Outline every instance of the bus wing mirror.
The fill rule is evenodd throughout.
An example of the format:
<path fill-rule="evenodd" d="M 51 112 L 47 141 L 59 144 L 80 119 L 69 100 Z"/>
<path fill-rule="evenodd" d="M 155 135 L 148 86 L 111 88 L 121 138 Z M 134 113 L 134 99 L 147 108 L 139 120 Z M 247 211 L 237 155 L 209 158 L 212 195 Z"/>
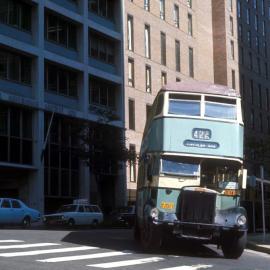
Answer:
<path fill-rule="evenodd" d="M 243 169 L 241 173 L 241 180 L 240 178 L 241 182 L 241 187 L 242 189 L 246 189 L 247 181 L 247 169 Z"/>

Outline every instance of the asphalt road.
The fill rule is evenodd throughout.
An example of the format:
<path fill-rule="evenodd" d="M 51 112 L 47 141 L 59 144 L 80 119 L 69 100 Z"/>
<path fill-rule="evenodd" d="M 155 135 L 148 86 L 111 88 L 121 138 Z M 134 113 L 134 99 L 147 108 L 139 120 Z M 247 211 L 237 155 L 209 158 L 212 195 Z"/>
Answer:
<path fill-rule="evenodd" d="M 133 239 L 132 230 L 124 229 L 117 229 L 105 230 L 101 229 L 91 230 L 75 230 L 71 231 L 57 230 L 38 230 L 2 229 L 0 232 L 0 270 L 31 270 L 48 269 L 52 270 L 65 269 L 92 270 L 109 269 L 123 269 L 150 270 L 154 269 L 171 270 L 195 270 L 199 269 L 236 270 L 270 270 L 270 255 L 249 250 L 245 250 L 242 256 L 237 260 L 230 260 L 223 257 L 222 252 L 212 245 L 201 245 L 194 243 L 179 241 L 171 242 L 159 252 L 154 254 L 144 253 Z"/>

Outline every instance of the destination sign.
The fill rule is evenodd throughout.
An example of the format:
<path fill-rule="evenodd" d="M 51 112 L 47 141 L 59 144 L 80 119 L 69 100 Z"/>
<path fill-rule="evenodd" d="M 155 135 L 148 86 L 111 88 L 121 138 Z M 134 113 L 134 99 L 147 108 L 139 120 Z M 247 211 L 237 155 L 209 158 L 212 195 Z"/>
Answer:
<path fill-rule="evenodd" d="M 210 140 L 212 135 L 210 129 L 194 128 L 192 131 L 192 135 L 193 139 L 202 140 Z"/>
<path fill-rule="evenodd" d="M 215 142 L 198 141 L 192 140 L 186 140 L 183 142 L 184 146 L 191 147 L 205 148 L 212 149 L 216 149 L 220 147 L 219 143 Z"/>

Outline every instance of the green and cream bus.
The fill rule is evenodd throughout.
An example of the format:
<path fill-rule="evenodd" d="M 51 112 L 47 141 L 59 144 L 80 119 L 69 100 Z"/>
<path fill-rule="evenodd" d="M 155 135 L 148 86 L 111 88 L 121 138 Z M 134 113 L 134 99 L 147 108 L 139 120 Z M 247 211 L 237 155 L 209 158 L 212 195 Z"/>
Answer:
<path fill-rule="evenodd" d="M 240 206 L 240 199 L 241 189 L 245 189 L 246 183 L 246 171 L 243 167 L 243 125 L 240 96 L 236 91 L 225 86 L 201 82 L 192 81 L 168 84 L 160 90 L 153 104 L 150 116 L 145 127 L 140 154 L 137 192 L 135 236 L 146 250 L 158 248 L 166 236 L 170 235 L 179 238 L 193 239 L 207 243 L 214 243 L 221 247 L 225 257 L 232 258 L 240 257 L 245 247 L 247 228 L 246 210 Z"/>

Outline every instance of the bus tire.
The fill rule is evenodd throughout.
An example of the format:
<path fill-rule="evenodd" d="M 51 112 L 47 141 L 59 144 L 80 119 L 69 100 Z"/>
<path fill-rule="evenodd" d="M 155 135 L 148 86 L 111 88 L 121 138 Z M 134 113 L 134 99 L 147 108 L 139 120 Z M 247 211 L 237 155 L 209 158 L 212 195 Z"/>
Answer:
<path fill-rule="evenodd" d="M 221 247 L 225 258 L 234 259 L 238 259 L 242 254 L 245 248 L 247 240 L 247 233 L 245 232 L 229 232 L 227 233 L 223 233 L 221 239 Z"/>
<path fill-rule="evenodd" d="M 162 239 L 160 230 L 150 223 L 150 225 L 148 222 L 148 224 L 144 226 L 142 230 L 140 232 L 140 236 L 141 244 L 144 250 L 147 251 L 156 251 L 161 247 L 162 243 Z"/>

